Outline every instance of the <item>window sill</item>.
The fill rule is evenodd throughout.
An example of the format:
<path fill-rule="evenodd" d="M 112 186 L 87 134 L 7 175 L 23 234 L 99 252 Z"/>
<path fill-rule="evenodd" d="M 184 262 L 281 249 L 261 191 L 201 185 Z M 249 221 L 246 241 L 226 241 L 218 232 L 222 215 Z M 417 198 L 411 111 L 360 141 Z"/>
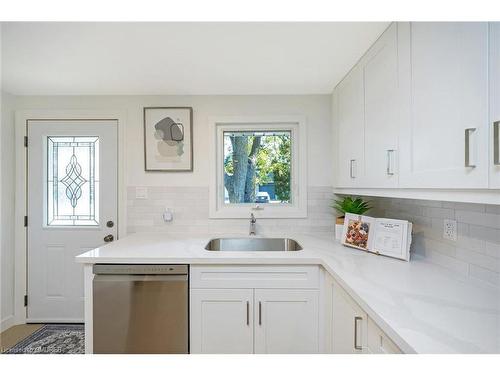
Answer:
<path fill-rule="evenodd" d="M 256 209 L 254 205 L 250 205 L 242 207 L 222 207 L 216 210 L 210 210 L 209 214 L 209 218 L 214 219 L 248 219 L 252 213 L 257 218 L 272 218 L 276 219 L 307 218 L 307 207 L 298 207 L 294 206 L 288 207 L 263 207 Z"/>

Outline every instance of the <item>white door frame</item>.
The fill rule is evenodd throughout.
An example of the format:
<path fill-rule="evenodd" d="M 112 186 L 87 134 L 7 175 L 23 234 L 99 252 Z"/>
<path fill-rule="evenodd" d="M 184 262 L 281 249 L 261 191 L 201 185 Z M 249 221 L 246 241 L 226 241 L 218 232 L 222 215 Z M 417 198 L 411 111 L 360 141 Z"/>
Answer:
<path fill-rule="evenodd" d="M 24 305 L 24 297 L 27 293 L 27 229 L 24 225 L 24 217 L 27 213 L 27 154 L 24 145 L 24 138 L 27 134 L 28 120 L 116 120 L 118 124 L 118 137 L 117 141 L 118 149 L 118 181 L 117 185 L 118 193 L 118 237 L 126 236 L 126 210 L 125 167 L 125 159 L 124 155 L 126 111 L 120 110 L 21 110 L 15 112 L 15 218 L 15 254 L 14 315 L 14 324 L 26 324 L 27 309 Z"/>

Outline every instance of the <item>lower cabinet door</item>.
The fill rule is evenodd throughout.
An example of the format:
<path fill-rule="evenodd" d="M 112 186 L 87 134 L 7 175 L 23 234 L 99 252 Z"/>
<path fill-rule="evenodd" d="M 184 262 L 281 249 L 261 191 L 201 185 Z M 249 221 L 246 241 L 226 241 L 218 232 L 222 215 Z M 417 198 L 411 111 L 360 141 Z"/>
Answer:
<path fill-rule="evenodd" d="M 367 352 L 366 347 L 367 315 L 345 291 L 336 283 L 334 283 L 332 292 L 333 328 L 332 337 L 333 335 L 333 353 L 338 354 L 358 354 Z"/>
<path fill-rule="evenodd" d="M 367 335 L 367 346 L 370 353 L 375 354 L 400 354 L 403 352 L 399 348 L 370 318 L 368 318 Z"/>
<path fill-rule="evenodd" d="M 248 354 L 253 353 L 253 289 L 191 289 L 190 293 L 190 353 L 201 353 L 224 354 L 229 353 Z"/>
<path fill-rule="evenodd" d="M 260 289 L 256 289 L 254 296 L 255 353 L 319 353 L 319 329 L 318 325 L 319 317 L 318 290 Z"/>

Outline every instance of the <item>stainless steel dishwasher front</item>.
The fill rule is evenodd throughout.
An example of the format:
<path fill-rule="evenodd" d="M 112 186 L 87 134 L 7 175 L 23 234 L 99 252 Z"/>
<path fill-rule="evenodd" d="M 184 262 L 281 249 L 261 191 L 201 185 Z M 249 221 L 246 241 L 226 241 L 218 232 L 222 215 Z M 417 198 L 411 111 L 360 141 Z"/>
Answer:
<path fill-rule="evenodd" d="M 93 267 L 94 276 L 93 285 L 93 352 L 106 354 L 123 353 L 152 354 L 169 353 L 176 354 L 189 352 L 188 327 L 188 283 L 189 269 L 187 265 L 162 265 L 98 264 Z"/>

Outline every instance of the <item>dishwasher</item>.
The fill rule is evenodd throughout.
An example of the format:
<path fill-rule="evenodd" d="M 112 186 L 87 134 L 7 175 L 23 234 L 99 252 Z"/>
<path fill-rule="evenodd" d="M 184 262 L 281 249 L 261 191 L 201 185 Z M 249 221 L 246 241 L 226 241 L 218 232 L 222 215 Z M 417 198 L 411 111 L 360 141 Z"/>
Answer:
<path fill-rule="evenodd" d="M 113 264 L 95 264 L 93 268 L 94 277 L 93 282 L 93 352 L 105 354 L 170 354 L 189 353 L 188 290 L 189 265 L 173 265 Z"/>

